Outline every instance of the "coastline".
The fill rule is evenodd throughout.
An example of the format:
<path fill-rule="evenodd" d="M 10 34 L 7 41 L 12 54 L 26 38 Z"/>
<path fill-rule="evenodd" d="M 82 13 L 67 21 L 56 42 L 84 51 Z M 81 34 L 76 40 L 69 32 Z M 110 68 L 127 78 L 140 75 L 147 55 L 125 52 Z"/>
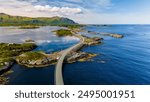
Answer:
<path fill-rule="evenodd" d="M 81 42 L 82 40 L 84 44 L 82 45 L 84 46 L 79 47 L 79 50 L 80 50 L 84 47 L 88 46 L 97 45 L 102 43 L 101 40 L 102 42 L 103 38 L 97 37 L 89 37 L 77 34 L 82 30 L 77 29 L 75 30 L 70 29 L 68 29 L 72 31 L 71 32 L 75 34 L 71 35 L 80 39 Z M 84 54 L 79 56 L 78 58 L 74 58 L 74 59 L 67 62 L 66 60 L 64 63 L 73 63 L 78 61 L 81 62 L 90 61 L 90 59 L 91 59 L 96 56 L 97 56 L 96 54 L 88 53 L 86 53 L 85 56 L 83 56 Z M 55 65 L 57 63 L 58 59 L 53 63 L 49 62 L 51 63 L 47 63 L 40 65 L 33 65 L 27 64 L 17 63 L 19 64 L 27 67 L 28 68 L 43 68 L 51 65 Z M 31 43 L 29 42 L 34 42 L 32 39 L 28 39 L 24 42 Z M 76 52 L 77 52 L 75 55 L 71 55 L 71 56 L 75 56 L 79 54 L 78 53 L 78 51 L 73 51 Z M 44 53 L 43 53 L 43 54 L 47 55 Z M 53 52 L 56 53 L 58 52 Z M 81 56 L 82 56 L 84 57 L 80 57 Z M 84 38 L 84 42 L 83 40 Z M 61 52 L 63 52 L 62 50 Z M 80 51 L 79 53 L 81 53 Z M 60 54 L 59 56 L 61 56 Z"/>
<path fill-rule="evenodd" d="M 0 75 L 1 75 L 6 72 L 9 71 L 16 62 L 14 61 L 12 62 L 11 62 L 6 66 L 4 66 L 4 67 L 0 69 Z"/>
<path fill-rule="evenodd" d="M 35 60 L 31 58 L 30 57 L 30 56 L 32 52 L 28 54 L 29 53 L 21 55 L 15 60 L 19 63 L 17 64 L 20 64 L 31 68 L 36 67 L 45 67 L 51 65 L 55 65 L 60 57 L 67 49 L 65 49 L 65 50 L 57 52 L 55 52 L 51 54 L 46 54 L 43 52 L 33 52 L 32 56 L 33 55 L 37 54 L 36 55 L 36 56 L 40 58 L 37 59 Z M 67 31 L 69 30 L 69 33 L 73 33 L 70 35 L 76 37 L 80 39 L 80 42 L 77 44 L 82 44 L 80 45 L 76 48 L 72 49 L 73 54 L 71 55 L 69 54 L 67 55 L 71 57 L 67 59 L 73 58 L 71 59 L 72 61 L 70 62 L 75 62 L 81 60 L 82 58 L 82 62 L 84 58 L 85 62 L 87 58 L 87 60 L 93 57 L 89 57 L 96 54 L 92 54 L 79 52 L 78 51 L 85 46 L 87 46 L 96 45 L 101 43 L 101 40 L 103 40 L 103 38 L 99 38 L 97 37 L 91 38 L 83 36 L 79 34 L 78 33 L 79 30 L 75 30 L 69 29 Z M 67 63 L 70 63 L 69 59 Z M 72 56 L 76 56 L 77 57 L 72 57 Z M 77 45 L 76 43 L 74 46 Z M 39 55 L 41 55 L 40 56 L 42 57 L 39 57 Z M 65 32 L 64 34 L 66 34 Z M 26 59 L 28 60 L 25 60 Z"/>

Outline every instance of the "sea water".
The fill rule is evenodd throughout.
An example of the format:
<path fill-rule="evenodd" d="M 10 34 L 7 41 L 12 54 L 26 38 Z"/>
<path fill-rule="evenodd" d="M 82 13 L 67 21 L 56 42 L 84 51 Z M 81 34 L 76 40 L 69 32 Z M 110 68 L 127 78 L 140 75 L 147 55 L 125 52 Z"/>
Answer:
<path fill-rule="evenodd" d="M 103 44 L 93 46 L 85 47 L 82 51 L 94 53 L 98 55 L 90 60 L 92 61 L 82 62 L 78 62 L 70 64 L 64 64 L 63 71 L 64 83 L 67 85 L 150 85 L 150 25 L 120 25 L 104 26 L 100 26 L 88 25 L 83 29 L 99 33 L 101 32 L 106 33 L 112 33 L 123 34 L 124 38 L 120 39 L 114 38 L 108 36 L 104 36 L 100 34 L 90 34 L 87 32 L 81 32 L 81 34 L 91 37 L 104 37 Z M 34 50 L 43 50 L 47 53 L 51 53 L 57 51 L 65 49 L 79 42 L 79 39 L 72 37 L 68 37 L 60 38 L 56 36 L 51 32 L 52 30 L 61 29 L 57 27 L 42 27 L 38 29 L 26 30 L 14 30 L 14 28 L 10 30 L 8 28 L 0 27 L 0 42 L 9 42 L 22 43 L 26 39 L 33 39 L 38 44 L 38 48 Z M 15 85 L 54 85 L 54 77 L 55 65 L 42 68 L 27 68 L 23 66 L 16 64 L 12 69 L 14 72 L 8 76 L 10 78 L 8 84 Z"/>

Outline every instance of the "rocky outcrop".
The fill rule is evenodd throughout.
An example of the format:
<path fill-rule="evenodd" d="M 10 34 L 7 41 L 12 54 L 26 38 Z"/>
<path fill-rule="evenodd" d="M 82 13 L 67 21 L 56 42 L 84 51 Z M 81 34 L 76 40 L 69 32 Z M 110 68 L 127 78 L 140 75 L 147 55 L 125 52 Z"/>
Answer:
<path fill-rule="evenodd" d="M 109 36 L 116 38 L 123 38 L 124 36 L 120 34 L 109 34 Z"/>
<path fill-rule="evenodd" d="M 51 65 L 56 63 L 57 61 L 57 57 L 53 57 L 55 56 L 52 54 L 47 54 L 40 52 L 34 52 L 36 53 L 30 52 L 33 54 L 31 55 L 35 57 L 31 58 L 30 57 L 29 51 L 28 53 L 23 54 L 17 57 L 16 60 L 19 64 L 24 65 L 28 67 L 37 67 Z"/>
<path fill-rule="evenodd" d="M 84 41 L 85 45 L 89 46 L 94 45 L 96 45 L 102 43 L 103 38 L 97 37 L 95 37 L 91 38 L 83 36 L 85 37 L 85 43 Z"/>
<path fill-rule="evenodd" d="M 66 62 L 70 63 L 78 61 L 82 61 L 80 62 L 85 61 L 86 61 L 96 56 L 96 54 L 94 54 L 83 52 L 72 52 L 71 54 L 67 56 L 66 61 Z"/>
<path fill-rule="evenodd" d="M 4 66 L 3 64 L 3 67 L 0 68 L 0 75 L 1 75 L 11 69 L 11 68 L 15 63 L 15 61 L 10 61 L 12 62 L 6 62 Z"/>
<path fill-rule="evenodd" d="M 71 54 L 67 56 L 66 61 L 69 62 L 73 62 L 78 60 L 79 59 L 83 58 L 87 56 L 87 53 L 83 52 L 72 52 Z"/>
<path fill-rule="evenodd" d="M 104 39 L 103 38 L 97 37 L 95 37 L 91 38 L 95 41 L 99 41 Z"/>
<path fill-rule="evenodd" d="M 116 34 L 108 33 L 104 33 L 100 32 L 102 33 L 98 33 L 105 36 L 110 36 L 116 38 L 121 38 L 125 37 L 121 34 Z"/>
<path fill-rule="evenodd" d="M 5 76 L 0 76 L 0 85 L 4 85 L 8 82 L 8 78 L 4 77 Z"/>
<path fill-rule="evenodd" d="M 87 32 L 90 34 L 99 34 L 97 32 L 89 31 Z"/>
<path fill-rule="evenodd" d="M 56 64 L 58 60 L 61 55 L 62 52 L 56 52 L 52 54 L 46 54 L 39 52 L 39 54 L 43 54 L 43 57 L 41 56 L 42 57 L 35 60 L 35 58 L 31 59 L 32 58 L 28 59 L 27 57 L 29 56 L 25 54 L 23 54 L 16 58 L 16 60 L 19 64 L 24 65 L 31 68 L 34 67 L 43 67 Z M 96 56 L 96 54 L 94 54 L 83 52 L 72 52 L 68 55 L 67 55 L 66 59 L 66 63 L 70 63 L 78 61 L 87 61 L 88 59 L 92 59 L 91 58 Z"/>
<path fill-rule="evenodd" d="M 0 85 L 4 85 L 8 83 L 9 80 L 8 75 L 14 72 L 11 70 L 8 71 L 4 73 L 5 74 L 0 75 Z"/>

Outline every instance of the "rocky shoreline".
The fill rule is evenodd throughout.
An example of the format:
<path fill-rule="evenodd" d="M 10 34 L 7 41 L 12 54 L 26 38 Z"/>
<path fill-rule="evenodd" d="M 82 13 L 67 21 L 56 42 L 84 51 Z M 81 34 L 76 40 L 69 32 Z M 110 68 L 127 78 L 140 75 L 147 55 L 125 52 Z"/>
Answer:
<path fill-rule="evenodd" d="M 62 55 L 63 51 L 55 52 L 51 54 L 47 54 L 43 52 L 41 52 L 34 51 L 30 52 L 24 53 L 17 57 L 16 56 L 16 61 L 17 63 L 31 68 L 36 67 L 43 67 L 56 64 L 61 55 Z M 100 44 L 102 43 L 103 38 L 95 37 L 92 38 L 77 34 L 79 32 L 75 30 L 69 30 L 68 28 L 67 32 L 69 32 L 69 35 L 67 35 L 65 34 L 66 30 L 62 29 L 63 30 L 58 30 L 61 35 L 60 37 L 65 36 L 74 36 L 79 38 L 80 39 L 84 39 L 84 46 L 90 46 Z M 78 61 L 86 61 L 96 56 L 96 54 L 89 53 L 77 51 L 78 52 L 75 52 L 74 51 L 70 53 L 66 58 L 66 63 L 72 63 Z M 56 33 L 57 36 L 57 31 L 55 31 Z"/>
<path fill-rule="evenodd" d="M 52 65 L 55 65 L 62 54 L 65 50 L 56 52 L 49 54 L 44 53 L 46 52 L 33 51 L 31 51 L 37 47 L 37 46 L 35 43 L 35 41 L 31 39 L 27 39 L 24 44 L 5 43 L 0 43 L 0 80 L 0 84 L 6 84 L 8 80 L 9 79 L 3 76 L 3 75 L 9 71 L 14 64 L 15 63 L 17 62 L 18 64 L 23 65 L 29 68 L 35 68 L 44 67 Z M 68 29 L 67 31 L 63 29 L 64 30 L 59 30 L 60 37 L 67 36 L 73 36 L 77 37 L 80 39 L 84 39 L 83 46 L 92 46 L 100 44 L 102 44 L 103 38 L 97 37 L 89 37 L 78 34 L 81 30 L 82 29 L 77 28 L 75 29 Z M 78 51 L 72 51 L 66 56 L 65 63 L 73 63 L 78 61 L 80 62 L 89 61 L 96 56 L 97 56 L 97 54 L 84 52 Z M 124 36 L 120 34 L 101 33 L 91 32 L 93 31 L 88 31 L 88 33 L 93 34 L 100 34 L 104 36 L 110 36 L 116 38 L 123 38 Z M 66 32 L 68 32 L 68 33 L 66 36 Z M 58 33 L 57 30 L 56 32 Z"/>
<path fill-rule="evenodd" d="M 71 52 L 67 57 L 65 62 L 68 63 L 72 63 L 77 61 L 82 62 L 87 61 L 96 56 L 98 55 L 96 54 L 84 52 Z"/>
<path fill-rule="evenodd" d="M 34 43 L 34 41 L 32 40 L 26 40 L 25 42 L 27 43 L 23 45 L 24 49 L 23 51 L 21 50 L 22 46 L 21 44 L 7 44 L 5 43 L 0 45 L 3 46 L 4 46 L 8 49 L 3 49 L 10 52 L 8 53 L 14 53 L 10 56 L 3 56 L 5 57 L 9 57 L 14 60 L 8 61 L 4 61 L 0 63 L 3 67 L 1 68 L 0 73 L 4 72 L 5 71 L 13 65 L 15 60 L 18 64 L 24 65 L 28 67 L 43 67 L 56 64 L 57 61 L 61 55 L 61 53 L 64 51 L 56 52 L 55 52 L 51 54 L 47 54 L 43 52 L 39 52 L 33 51 L 35 52 L 31 51 L 31 50 L 37 47 Z M 97 55 L 95 54 L 94 54 L 83 52 L 73 52 L 69 54 L 66 59 L 66 63 L 70 63 L 78 61 L 85 61 Z M 95 37 L 91 38 L 84 36 L 80 35 L 75 37 L 81 37 L 85 39 L 84 44 L 86 46 L 96 45 L 102 43 L 103 38 Z M 13 48 L 13 50 L 9 51 L 9 47 Z M 25 46 L 28 45 L 30 45 L 29 48 Z M 73 34 L 74 36 L 76 35 L 74 34 Z M 2 57 L 1 59 L 3 59 Z"/>
<path fill-rule="evenodd" d="M 105 36 L 110 36 L 114 38 L 123 38 L 124 36 L 125 35 L 119 34 L 107 33 L 101 32 L 99 33 L 91 31 L 86 31 L 90 34 L 99 34 Z"/>
<path fill-rule="evenodd" d="M 16 63 L 14 62 L 9 62 L 8 65 L 7 65 L 0 69 L 0 85 L 4 85 L 7 84 L 7 83 L 9 79 L 10 78 L 5 77 L 8 76 L 6 75 L 12 72 L 11 70 L 10 72 L 11 67 Z"/>
<path fill-rule="evenodd" d="M 11 70 L 8 71 L 4 73 L 5 74 L 0 75 L 0 85 L 4 85 L 8 83 L 9 79 L 7 76 L 9 74 L 14 72 Z"/>
<path fill-rule="evenodd" d="M 9 72 L 11 68 L 16 62 L 15 60 L 16 56 L 17 56 L 25 52 L 31 51 L 32 50 L 36 48 L 37 46 L 33 43 L 25 43 L 21 44 L 9 43 L 0 43 L 0 84 L 6 84 L 8 80 L 8 78 L 4 76 L 5 74 Z"/>
<path fill-rule="evenodd" d="M 37 57 L 40 53 L 40 57 L 38 59 L 34 59 L 28 58 L 29 56 L 30 55 L 26 54 L 21 55 L 16 58 L 17 63 L 28 67 L 30 68 L 34 68 L 33 67 L 35 68 L 38 67 L 36 68 L 41 67 L 45 67 L 50 65 L 54 65 L 56 64 L 58 60 L 61 55 L 62 52 L 56 52 L 52 54 L 46 54 L 42 52 L 35 52 L 33 53 L 37 53 Z M 72 52 L 68 55 L 67 56 L 65 62 L 68 63 L 72 63 L 78 61 L 82 61 L 80 62 L 87 61 L 92 58 L 96 56 L 96 54 L 89 53 L 83 52 Z"/>
<path fill-rule="evenodd" d="M 124 36 L 120 34 L 101 34 L 105 36 L 110 36 L 116 38 L 123 38 Z"/>
<path fill-rule="evenodd" d="M 0 43 L 0 69 L 3 68 L 1 69 L 5 69 L 5 67 L 11 66 L 11 62 L 12 64 L 15 60 L 15 57 L 25 52 L 31 51 L 32 50 L 36 48 L 38 46 L 36 44 L 32 43 L 25 43 L 21 44 L 9 43 Z"/>
<path fill-rule="evenodd" d="M 1 75 L 10 69 L 11 69 L 11 68 L 15 63 L 15 61 L 11 61 L 13 62 L 8 62 L 7 65 L 6 65 L 2 68 L 0 70 L 0 75 Z"/>
<path fill-rule="evenodd" d="M 83 36 L 85 39 L 85 43 L 84 41 L 85 45 L 89 46 L 96 45 L 103 43 L 102 42 L 103 38 L 98 37 L 94 37 L 90 38 L 90 37 Z"/>

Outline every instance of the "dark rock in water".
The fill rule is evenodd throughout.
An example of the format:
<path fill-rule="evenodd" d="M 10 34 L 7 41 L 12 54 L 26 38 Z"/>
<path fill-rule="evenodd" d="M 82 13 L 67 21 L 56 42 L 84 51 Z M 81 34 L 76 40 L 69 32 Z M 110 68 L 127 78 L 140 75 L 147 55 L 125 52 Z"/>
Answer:
<path fill-rule="evenodd" d="M 66 61 L 66 62 L 70 63 L 78 61 L 83 62 L 83 61 L 87 61 L 92 58 L 96 56 L 96 54 L 94 54 L 83 52 L 72 52 L 71 54 L 67 56 Z"/>
<path fill-rule="evenodd" d="M 83 36 L 85 37 L 85 43 L 84 41 L 85 45 L 91 46 L 92 45 L 96 45 L 102 43 L 102 42 L 100 41 L 104 39 L 99 37 L 95 37 L 91 38 Z"/>
<path fill-rule="evenodd" d="M 102 42 L 97 41 L 93 41 L 95 42 L 90 42 L 87 44 L 88 46 L 100 44 Z"/>
<path fill-rule="evenodd" d="M 97 32 L 89 31 L 88 32 L 88 33 L 93 34 L 99 34 Z"/>
<path fill-rule="evenodd" d="M 92 39 L 96 41 L 103 40 L 103 38 L 97 37 L 93 37 Z"/>
<path fill-rule="evenodd" d="M 69 62 L 73 62 L 79 59 L 83 58 L 87 56 L 87 53 L 83 52 L 77 52 L 79 53 L 75 52 L 72 52 L 68 57 L 67 55 L 66 61 Z"/>

